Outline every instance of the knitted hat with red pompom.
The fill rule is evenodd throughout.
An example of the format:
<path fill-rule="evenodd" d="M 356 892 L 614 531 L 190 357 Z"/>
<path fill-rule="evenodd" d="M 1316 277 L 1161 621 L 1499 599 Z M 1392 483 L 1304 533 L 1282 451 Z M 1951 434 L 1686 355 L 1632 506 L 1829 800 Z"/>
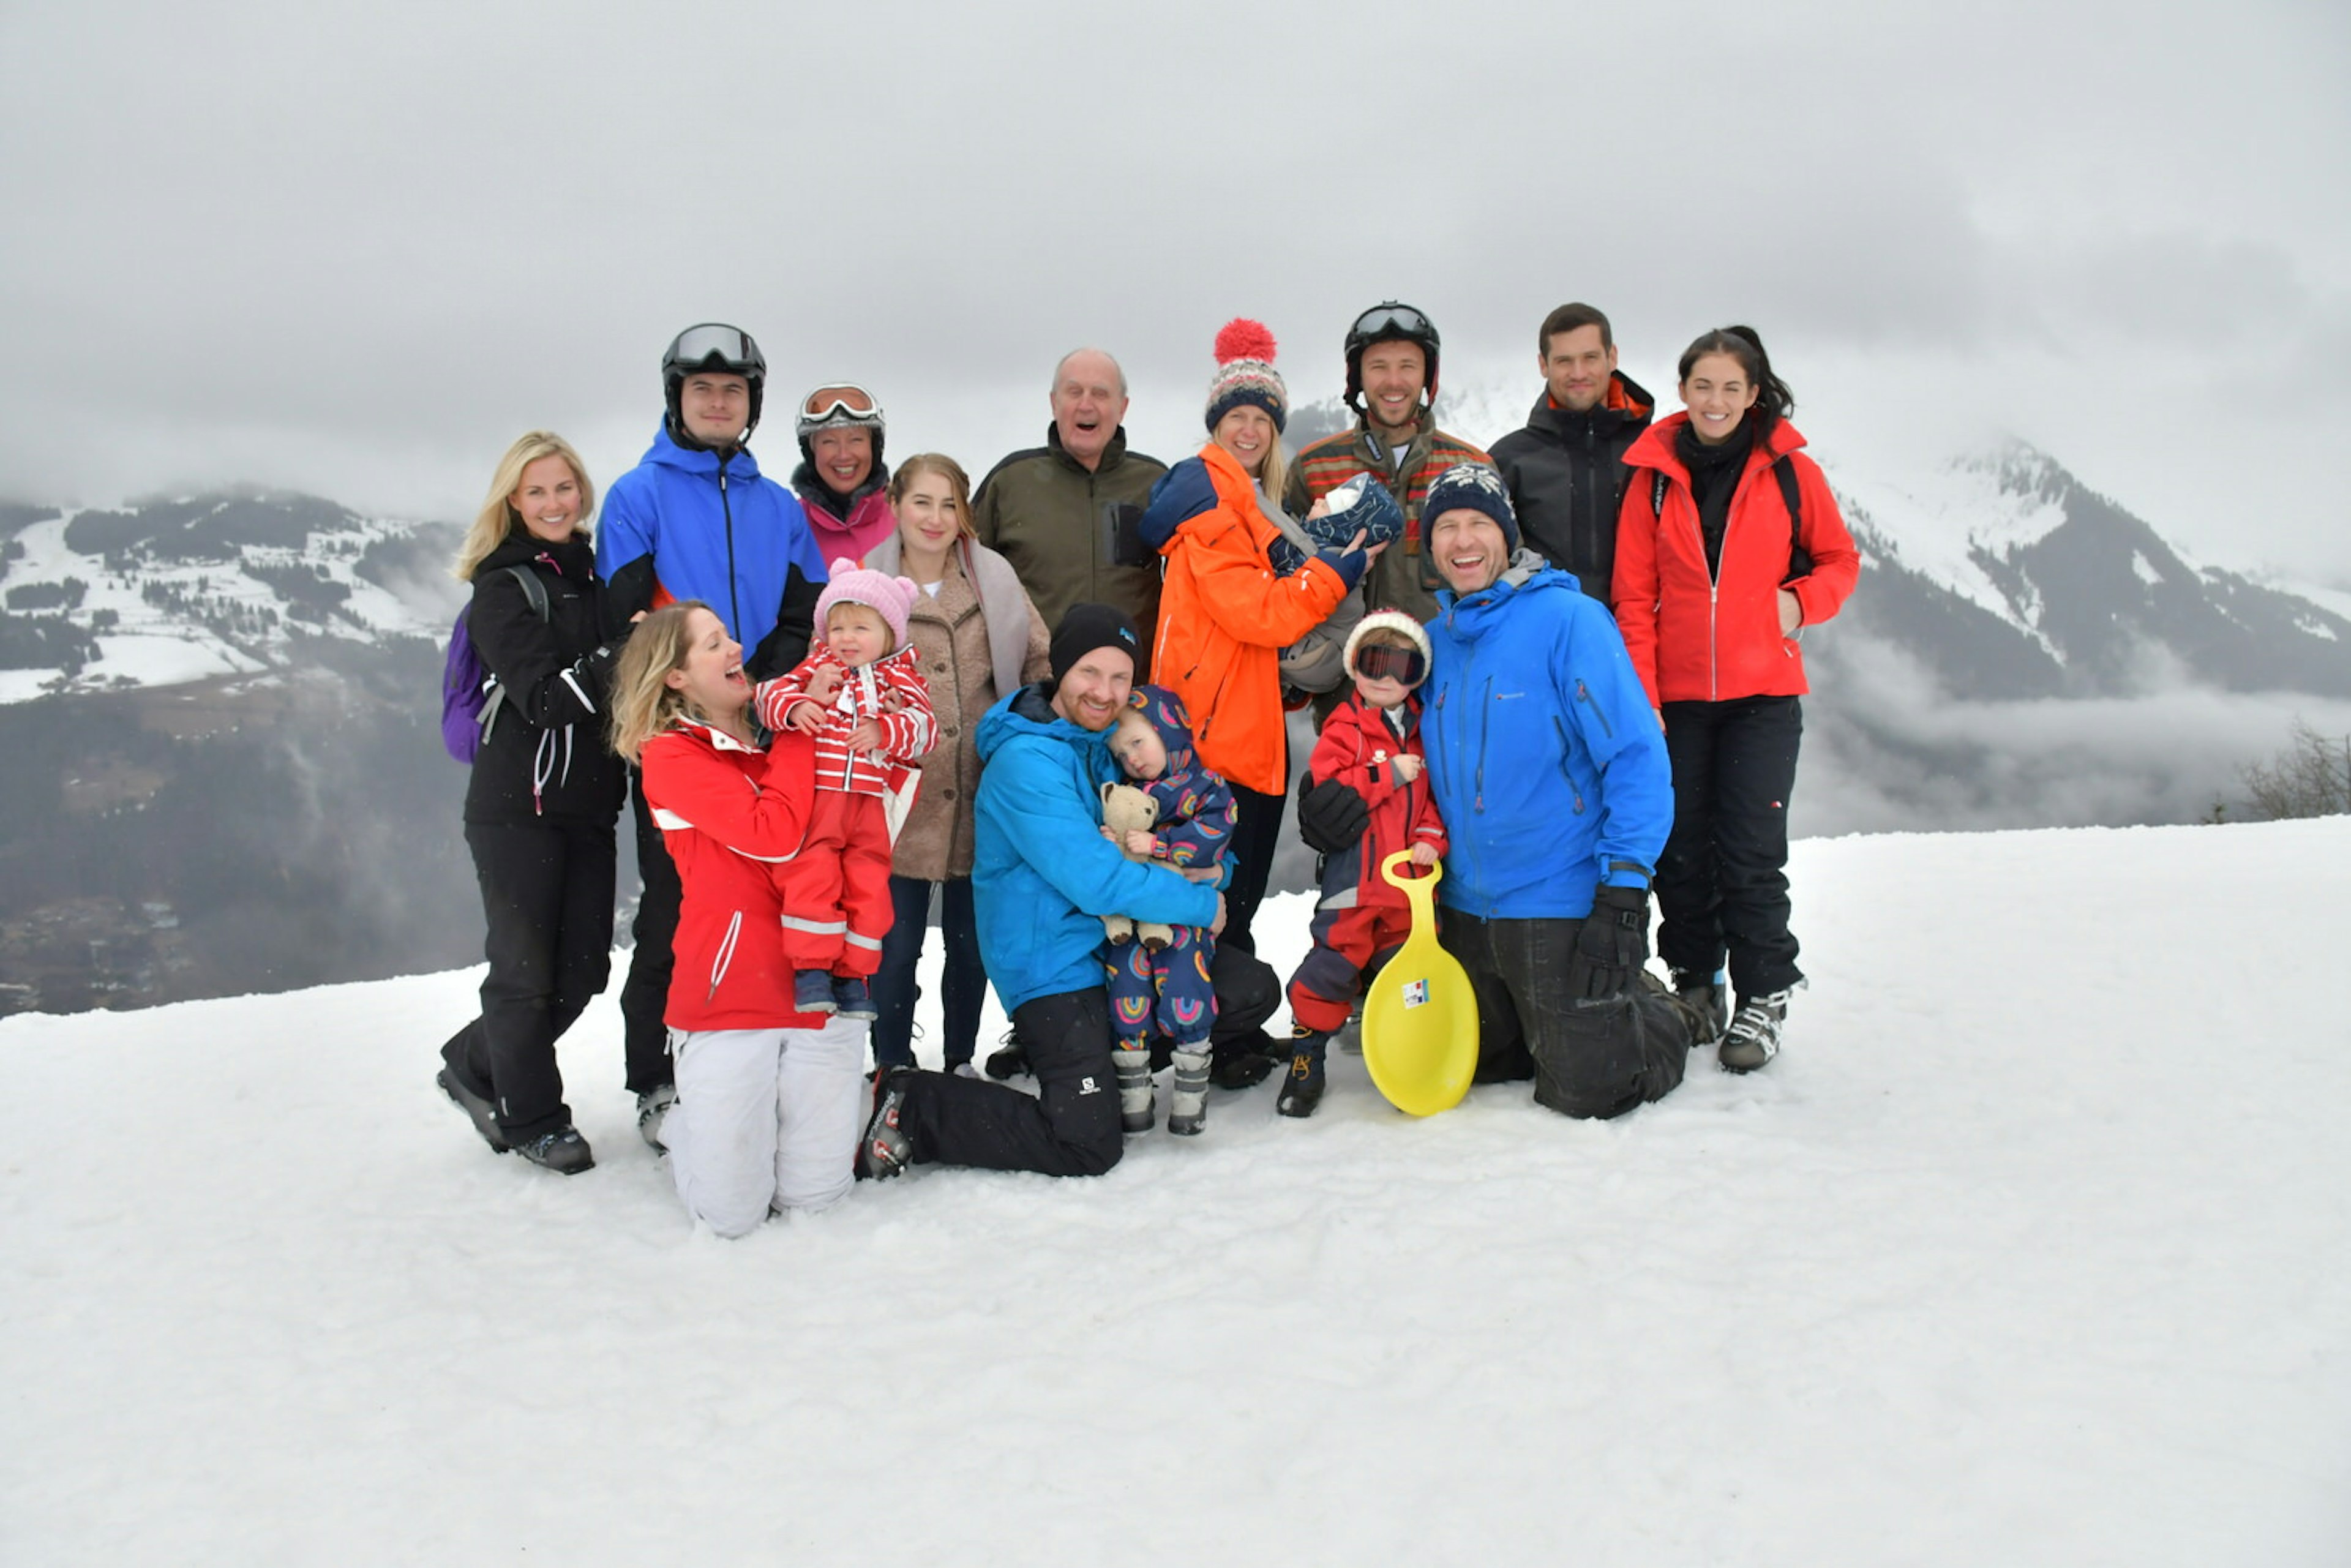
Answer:
<path fill-rule="evenodd" d="M 1238 317 L 1220 329 L 1214 343 L 1218 367 L 1208 390 L 1206 423 L 1211 434 L 1231 409 L 1245 404 L 1256 406 L 1270 416 L 1278 433 L 1286 427 L 1287 392 L 1283 380 L 1271 365 L 1278 347 L 1272 334 L 1261 322 Z"/>

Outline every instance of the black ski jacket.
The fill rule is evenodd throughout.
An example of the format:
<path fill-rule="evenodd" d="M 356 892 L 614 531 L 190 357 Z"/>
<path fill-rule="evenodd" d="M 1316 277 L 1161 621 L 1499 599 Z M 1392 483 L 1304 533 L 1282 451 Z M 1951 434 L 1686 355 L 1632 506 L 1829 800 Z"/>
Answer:
<path fill-rule="evenodd" d="M 612 823 L 623 800 L 625 771 L 605 739 L 606 694 L 623 639 L 605 640 L 600 630 L 603 585 L 594 575 L 593 547 L 582 537 L 553 545 L 524 534 L 507 538 L 476 568 L 467 631 L 481 663 L 497 678 L 506 696 L 473 765 L 464 812 L 467 823 L 508 824 L 550 820 Z M 548 597 L 548 617 L 542 621 L 507 567 L 521 566 L 536 574 Z"/>
<path fill-rule="evenodd" d="M 1525 426 L 1497 440 L 1490 450 L 1519 518 L 1523 543 L 1575 577 L 1585 595 L 1609 604 L 1618 519 L 1627 475 L 1623 455 L 1652 420 L 1653 399 L 1620 371 L 1612 373 L 1611 390 L 1601 404 L 1583 414 L 1553 407 L 1547 392 L 1538 399 Z"/>

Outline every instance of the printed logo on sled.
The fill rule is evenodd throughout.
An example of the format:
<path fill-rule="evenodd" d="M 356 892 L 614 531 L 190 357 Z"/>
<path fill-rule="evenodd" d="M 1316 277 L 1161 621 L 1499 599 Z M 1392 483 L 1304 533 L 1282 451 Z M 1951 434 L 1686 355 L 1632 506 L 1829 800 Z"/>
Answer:
<path fill-rule="evenodd" d="M 1426 1004 L 1428 999 L 1428 982 L 1425 977 L 1406 983 L 1403 988 L 1403 1005 L 1408 1009 Z"/>

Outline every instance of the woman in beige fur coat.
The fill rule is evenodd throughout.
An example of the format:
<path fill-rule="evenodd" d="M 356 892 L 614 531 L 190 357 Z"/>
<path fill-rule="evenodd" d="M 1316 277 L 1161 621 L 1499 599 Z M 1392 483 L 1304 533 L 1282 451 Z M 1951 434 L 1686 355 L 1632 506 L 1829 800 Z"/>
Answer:
<path fill-rule="evenodd" d="M 944 940 L 944 1069 L 970 1075 L 987 981 L 972 912 L 973 805 L 981 769 L 972 737 L 980 717 L 998 699 L 1047 674 L 1048 631 L 1007 560 L 974 538 L 968 477 L 954 459 L 925 453 L 901 462 L 889 487 L 898 529 L 866 556 L 865 567 L 914 580 L 922 589 L 910 613 L 908 629 L 938 722 L 938 742 L 922 760 L 922 781 L 893 850 L 891 883 L 895 912 L 873 987 L 878 1010 L 872 1042 L 878 1066 L 911 1065 L 916 967 L 924 943 L 934 884 L 939 889 Z"/>

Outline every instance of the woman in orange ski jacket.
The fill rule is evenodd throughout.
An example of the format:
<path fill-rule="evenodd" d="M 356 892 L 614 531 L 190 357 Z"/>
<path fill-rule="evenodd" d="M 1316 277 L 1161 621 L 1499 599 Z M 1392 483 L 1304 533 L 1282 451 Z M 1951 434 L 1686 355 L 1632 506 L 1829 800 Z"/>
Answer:
<path fill-rule="evenodd" d="M 1196 755 L 1234 788 L 1239 818 L 1228 858 L 1232 869 L 1223 943 L 1253 952 L 1250 923 L 1270 873 L 1290 775 L 1279 667 L 1280 651 L 1319 626 L 1353 589 L 1376 549 L 1322 549 L 1289 576 L 1277 576 L 1268 549 L 1282 534 L 1272 520 L 1284 481 L 1280 434 L 1286 422 L 1286 388 L 1272 366 L 1274 340 L 1259 323 L 1238 319 L 1217 335 L 1218 371 L 1210 386 L 1205 419 L 1212 438 L 1197 455 L 1176 464 L 1155 488 L 1142 524 L 1143 539 L 1166 561 L 1152 664 L 1155 680 L 1176 693 L 1194 717 Z"/>

